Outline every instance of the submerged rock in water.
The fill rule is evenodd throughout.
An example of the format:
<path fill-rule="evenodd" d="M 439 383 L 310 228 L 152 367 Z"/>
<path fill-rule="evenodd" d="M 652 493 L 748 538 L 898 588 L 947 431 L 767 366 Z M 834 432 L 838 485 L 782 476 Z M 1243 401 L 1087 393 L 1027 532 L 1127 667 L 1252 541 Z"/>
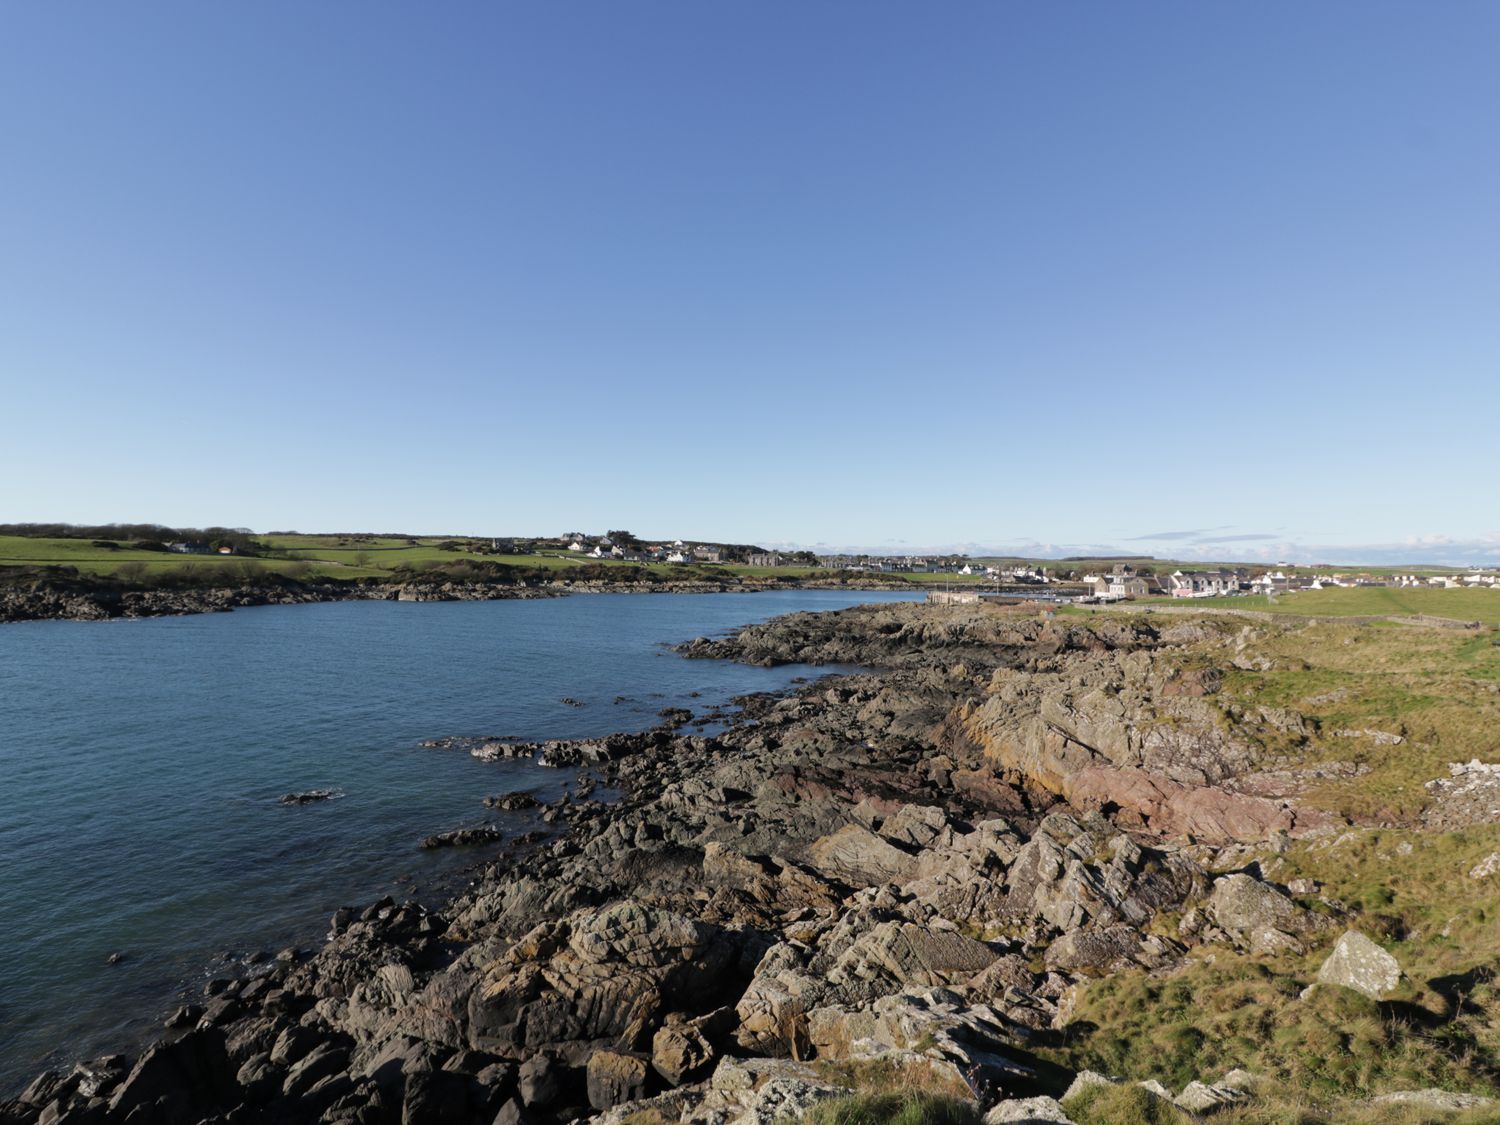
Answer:
<path fill-rule="evenodd" d="M 471 846 L 492 843 L 497 843 L 503 839 L 503 831 L 490 825 L 472 828 L 458 829 L 427 836 L 421 843 L 423 849 L 434 849 L 458 846 Z"/>
<path fill-rule="evenodd" d="M 519 791 L 501 795 L 484 797 L 483 803 L 485 807 L 508 811 L 517 811 L 531 809 L 539 807 L 541 803 L 529 792 Z"/>
<path fill-rule="evenodd" d="M 290 792 L 280 797 L 279 803 L 283 805 L 296 806 L 322 802 L 331 800 L 344 796 L 343 791 L 335 789 L 314 789 L 300 792 Z"/>

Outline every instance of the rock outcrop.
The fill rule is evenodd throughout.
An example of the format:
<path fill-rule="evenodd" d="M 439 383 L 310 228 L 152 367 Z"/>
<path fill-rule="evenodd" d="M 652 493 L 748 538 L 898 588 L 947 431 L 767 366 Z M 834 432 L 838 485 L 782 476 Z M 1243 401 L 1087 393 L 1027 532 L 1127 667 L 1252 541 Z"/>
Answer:
<path fill-rule="evenodd" d="M 1273 953 L 1320 942 L 1327 923 L 1251 868 L 1214 878 L 1214 845 L 1312 829 L 1317 821 L 1259 773 L 1256 728 L 1284 741 L 1304 737 L 1295 714 L 1228 714 L 1214 702 L 1219 675 L 1199 658 L 1222 640 L 1210 624 L 1047 621 L 985 607 L 882 607 L 787 618 L 686 647 L 689 656 L 861 663 L 881 670 L 808 685 L 786 698 L 755 696 L 713 737 L 674 728 L 574 742 L 444 739 L 433 744 L 490 759 L 524 756 L 620 792 L 618 801 L 568 800 L 538 810 L 545 832 L 503 842 L 482 829 L 434 836 L 432 844 L 485 843 L 473 883 L 439 910 L 388 901 L 335 914 L 327 941 L 313 956 L 279 958 L 217 992 L 137 1060 L 111 1059 L 41 1080 L 0 1110 L 0 1123 L 248 1120 L 357 1124 L 564 1119 L 770 1122 L 838 1092 L 820 1065 L 888 1065 L 993 1110 L 993 1120 L 1061 1120 L 1034 1050 L 1069 1019 L 1074 996 L 1093 979 L 1128 966 L 1166 974 L 1205 942 Z M 1178 1095 L 1196 1113 L 1233 1095 L 1207 1085 Z M 502 809 L 531 804 L 519 796 L 491 802 Z"/>

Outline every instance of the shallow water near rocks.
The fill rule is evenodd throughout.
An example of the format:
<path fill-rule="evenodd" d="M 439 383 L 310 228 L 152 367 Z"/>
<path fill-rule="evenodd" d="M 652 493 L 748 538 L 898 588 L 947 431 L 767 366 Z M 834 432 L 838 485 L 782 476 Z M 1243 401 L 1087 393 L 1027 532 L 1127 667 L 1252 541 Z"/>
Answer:
<path fill-rule="evenodd" d="M 789 591 L 751 594 L 577 596 L 550 600 L 449 603 L 357 602 L 247 609 L 225 614 L 98 623 L 44 622 L 0 626 L 0 1096 L 12 1092 L 41 1067 L 124 1047 L 151 1029 L 177 993 L 229 968 L 222 956 L 318 939 L 333 909 L 454 881 L 483 851 L 421 852 L 417 843 L 428 834 L 467 825 L 527 826 L 521 814 L 485 810 L 482 797 L 524 788 L 547 800 L 574 776 L 521 761 L 482 763 L 462 752 L 420 748 L 421 739 L 470 733 L 531 739 L 588 737 L 652 726 L 665 706 L 704 711 L 746 692 L 782 689 L 814 671 L 800 665 L 770 669 L 679 658 L 664 646 L 786 613 L 918 597 L 883 592 Z M 335 789 L 338 799 L 281 805 L 282 794 Z"/>

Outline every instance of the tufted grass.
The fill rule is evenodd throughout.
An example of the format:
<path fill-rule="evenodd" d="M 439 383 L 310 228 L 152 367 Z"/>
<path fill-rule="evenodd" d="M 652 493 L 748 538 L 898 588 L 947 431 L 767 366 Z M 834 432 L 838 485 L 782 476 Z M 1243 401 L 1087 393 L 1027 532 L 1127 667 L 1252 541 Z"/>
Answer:
<path fill-rule="evenodd" d="M 1190 1125 L 1193 1118 L 1162 1098 L 1133 1083 L 1110 1086 L 1101 1085 L 1089 1087 L 1063 1103 L 1064 1109 L 1077 1125 Z"/>
<path fill-rule="evenodd" d="M 816 1103 L 801 1119 L 809 1125 L 978 1125 L 979 1116 L 973 1103 L 949 1096 L 917 1090 L 880 1093 L 857 1093 Z"/>
<path fill-rule="evenodd" d="M 1089 983 L 1076 995 L 1071 1022 L 1045 1057 L 1063 1065 L 1141 1080 L 1154 1078 L 1176 1091 L 1193 1079 L 1210 1082 L 1237 1066 L 1263 1078 L 1282 1094 L 1254 1111 L 1262 1116 L 1215 1115 L 1226 1121 L 1294 1121 L 1298 1105 L 1360 1104 L 1376 1093 L 1433 1087 L 1495 1096 L 1500 1090 L 1500 876 L 1473 881 L 1467 873 L 1500 846 L 1500 823 L 1447 832 L 1426 832 L 1409 829 L 1360 829 L 1296 842 L 1283 855 L 1262 857 L 1265 876 L 1281 884 L 1309 878 L 1321 883 L 1317 894 L 1299 898 L 1300 904 L 1336 920 L 1302 955 L 1256 956 L 1215 944 L 1194 950 L 1181 970 L 1164 976 L 1129 970 Z M 1407 977 L 1392 996 L 1378 1002 L 1346 989 L 1324 986 L 1301 998 L 1336 939 L 1349 927 L 1369 935 L 1396 957 Z M 1426 1120 L 1409 1107 L 1367 1107 L 1374 1121 Z M 1305 1120 L 1365 1120 L 1336 1115 Z"/>
<path fill-rule="evenodd" d="M 1260 736 L 1266 766 L 1338 763 L 1352 774 L 1313 781 L 1302 794 L 1302 802 L 1360 820 L 1410 821 L 1431 802 L 1424 782 L 1446 775 L 1449 762 L 1500 759 L 1500 645 L 1500 632 L 1314 621 L 1297 626 L 1261 628 L 1240 655 L 1272 663 L 1266 671 L 1228 668 L 1217 700 L 1222 709 L 1272 707 L 1293 710 L 1307 719 L 1314 732 L 1306 745 L 1294 745 L 1270 730 Z M 1379 731 L 1401 736 L 1402 742 L 1389 745 L 1339 731 Z"/>

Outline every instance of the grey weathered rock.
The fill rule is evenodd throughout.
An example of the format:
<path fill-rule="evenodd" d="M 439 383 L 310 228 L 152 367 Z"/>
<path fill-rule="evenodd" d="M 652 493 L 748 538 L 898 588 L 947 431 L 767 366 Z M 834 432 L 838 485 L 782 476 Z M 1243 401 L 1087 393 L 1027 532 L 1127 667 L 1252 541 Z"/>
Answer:
<path fill-rule="evenodd" d="M 1484 879 L 1496 874 L 1500 874 L 1500 852 L 1495 852 L 1490 854 L 1473 867 L 1468 873 L 1470 878 L 1477 880 Z"/>
<path fill-rule="evenodd" d="M 1333 951 L 1319 969 L 1316 980 L 1319 985 L 1339 985 L 1361 993 L 1373 999 L 1382 999 L 1398 986 L 1401 976 L 1400 964 L 1394 957 L 1358 931 L 1350 930 L 1340 938 Z"/>
<path fill-rule="evenodd" d="M 1234 874 L 1217 879 L 1206 907 L 1214 921 L 1238 943 L 1255 952 L 1275 953 L 1285 951 L 1300 951 L 1302 947 L 1294 936 L 1315 931 L 1326 924 L 1320 917 L 1299 906 L 1277 888 L 1244 874 Z"/>
<path fill-rule="evenodd" d="M 916 859 L 877 834 L 857 825 L 847 825 L 833 834 L 820 838 L 807 849 L 807 860 L 815 869 L 854 887 L 904 882 L 914 877 L 916 870 Z"/>
<path fill-rule="evenodd" d="M 1077 1073 L 1060 1100 L 1064 1102 L 1069 1101 L 1092 1088 L 1100 1086 L 1109 1086 L 1122 1084 L 1120 1079 L 1108 1076 L 1089 1070 L 1084 1070 Z"/>
<path fill-rule="evenodd" d="M 999 1102 L 986 1113 L 983 1119 L 984 1125 L 1074 1125 L 1057 1100 L 1047 1095 L 1021 1099 L 1010 1099 Z"/>
<path fill-rule="evenodd" d="M 784 1118 L 799 1118 L 818 1101 L 839 1096 L 847 1091 L 824 1081 L 807 1065 L 786 1060 L 724 1058 L 714 1072 L 702 1108 L 711 1115 L 708 1120 L 734 1121 L 737 1125 L 771 1125 Z"/>
<path fill-rule="evenodd" d="M 968 1005 L 954 992 L 939 988 L 920 992 L 909 991 L 881 997 L 870 1004 L 850 1007 L 832 1005 L 813 1009 L 808 1015 L 807 1033 L 820 1058 L 833 1060 L 889 1057 L 904 1064 L 927 1065 L 934 1085 L 967 1086 L 977 1095 L 988 1088 L 1003 1088 L 1035 1079 L 1032 1068 L 1018 1060 L 1018 1047 L 1031 1036 L 1026 1028 L 1007 1019 L 1002 1011 L 989 1005 Z"/>
<path fill-rule="evenodd" d="M 1372 1101 L 1377 1104 L 1409 1105 L 1441 1111 L 1458 1111 L 1495 1105 L 1495 1099 L 1485 1096 L 1430 1088 L 1416 1091 L 1397 1091 L 1376 1096 Z"/>
<path fill-rule="evenodd" d="M 600 964 L 615 962 L 641 967 L 660 967 L 694 959 L 704 951 L 715 933 L 714 927 L 627 900 L 591 914 L 574 926 L 569 941 L 570 948 L 584 961 Z"/>
<path fill-rule="evenodd" d="M 1129 963 L 1140 948 L 1140 933 L 1132 927 L 1122 925 L 1096 930 L 1077 930 L 1064 934 L 1047 949 L 1045 960 L 1048 969 L 1085 970 L 1092 972 L 1103 972 L 1120 963 Z"/>
<path fill-rule="evenodd" d="M 1179 1108 L 1191 1113 L 1198 1114 L 1206 1113 L 1244 1099 L 1245 1095 L 1244 1091 L 1229 1086 L 1205 1084 L 1199 1081 L 1189 1082 L 1173 1101 Z"/>
<path fill-rule="evenodd" d="M 828 982 L 847 995 L 882 995 L 907 987 L 945 986 L 962 982 L 991 965 L 999 955 L 992 947 L 951 930 L 935 930 L 927 926 L 903 922 L 888 922 L 877 925 L 845 951 L 827 975 Z"/>

